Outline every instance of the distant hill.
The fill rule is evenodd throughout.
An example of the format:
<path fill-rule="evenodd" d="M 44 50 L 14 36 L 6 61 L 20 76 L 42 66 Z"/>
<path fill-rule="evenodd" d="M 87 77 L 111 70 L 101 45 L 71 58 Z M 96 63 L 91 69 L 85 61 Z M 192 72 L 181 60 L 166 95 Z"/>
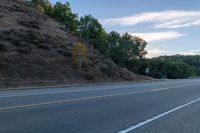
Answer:
<path fill-rule="evenodd" d="M 198 76 L 200 76 L 200 55 L 175 55 L 171 56 L 163 56 L 156 58 L 159 59 L 165 59 L 167 61 L 172 61 L 177 62 L 177 61 L 186 63 L 187 64 L 191 66 L 195 71 Z"/>
<path fill-rule="evenodd" d="M 0 3 L 0 87 L 14 87 L 21 86 L 44 85 L 72 84 L 83 83 L 107 82 L 120 81 L 145 80 L 152 78 L 150 78 L 134 74 L 129 71 L 125 68 L 122 68 L 109 59 L 106 58 L 97 50 L 89 48 L 89 63 L 88 67 L 81 71 L 76 70 L 72 67 L 71 54 L 71 49 L 75 42 L 81 42 L 82 40 L 71 33 L 64 30 L 63 26 L 52 19 L 46 15 L 42 14 L 32 7 L 24 4 L 23 0 L 1 0 Z"/>

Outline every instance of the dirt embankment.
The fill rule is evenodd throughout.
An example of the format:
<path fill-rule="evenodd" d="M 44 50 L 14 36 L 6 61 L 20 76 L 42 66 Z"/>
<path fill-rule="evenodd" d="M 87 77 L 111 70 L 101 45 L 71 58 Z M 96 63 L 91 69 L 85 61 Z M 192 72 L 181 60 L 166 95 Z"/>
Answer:
<path fill-rule="evenodd" d="M 110 60 L 106 58 L 97 51 L 99 50 L 93 50 L 89 48 L 89 62 L 88 67 L 81 71 L 74 70 L 71 63 L 71 48 L 75 42 L 80 41 L 76 36 L 64 30 L 63 26 L 58 23 L 54 20 L 47 16 L 39 12 L 30 6 L 24 5 L 22 0 L 1 0 L 0 3 L 0 87 L 12 87 L 40 85 L 78 84 L 85 83 L 107 82 L 122 81 L 143 80 L 152 79 L 147 77 L 137 75 L 129 71 L 125 68 L 122 68 Z"/>

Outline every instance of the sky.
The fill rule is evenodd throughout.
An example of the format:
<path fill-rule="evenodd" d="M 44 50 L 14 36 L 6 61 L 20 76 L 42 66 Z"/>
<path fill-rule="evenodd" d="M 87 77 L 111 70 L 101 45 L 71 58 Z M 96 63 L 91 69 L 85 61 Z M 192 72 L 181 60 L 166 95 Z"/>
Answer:
<path fill-rule="evenodd" d="M 138 36 L 144 39 L 148 42 L 147 49 L 148 53 L 147 57 L 153 57 L 163 55 L 172 55 L 176 54 L 189 55 L 193 55 L 200 54 L 200 0 L 66 0 L 72 5 L 71 6 L 72 10 L 80 16 L 91 14 L 94 17 L 98 19 L 104 28 L 107 32 L 116 31 L 122 34 L 128 32 L 134 36 Z M 51 0 L 52 4 L 56 2 L 56 0 Z M 67 1 L 65 0 L 59 0 L 63 3 Z"/>

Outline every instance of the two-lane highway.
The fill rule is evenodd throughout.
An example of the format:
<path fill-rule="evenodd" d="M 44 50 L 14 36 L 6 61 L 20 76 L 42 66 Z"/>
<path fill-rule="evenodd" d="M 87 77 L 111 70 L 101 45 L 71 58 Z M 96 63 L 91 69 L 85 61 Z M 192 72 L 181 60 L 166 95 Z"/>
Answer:
<path fill-rule="evenodd" d="M 61 87 L 40 89 L 22 90 L 0 91 L 0 133 L 130 133 L 175 133 L 179 132 L 184 133 L 193 133 L 200 132 L 200 79 L 189 79 L 187 80 L 172 80 L 137 83 L 119 83 L 71 87 Z"/>

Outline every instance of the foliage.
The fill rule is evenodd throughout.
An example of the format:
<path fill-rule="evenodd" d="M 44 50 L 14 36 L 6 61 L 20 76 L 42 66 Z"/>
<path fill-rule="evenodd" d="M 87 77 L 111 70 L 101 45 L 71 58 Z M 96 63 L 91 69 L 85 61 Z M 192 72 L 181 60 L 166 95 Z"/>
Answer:
<path fill-rule="evenodd" d="M 72 61 L 74 66 L 79 68 L 80 69 L 84 66 L 82 65 L 87 65 L 88 59 L 88 51 L 86 47 L 86 46 L 81 43 L 77 43 L 73 46 L 72 51 Z"/>
<path fill-rule="evenodd" d="M 163 56 L 165 57 L 160 57 L 149 59 L 143 59 L 137 60 L 139 59 L 132 60 L 127 63 L 127 68 L 132 71 L 139 74 L 146 75 L 145 70 L 145 68 L 150 68 L 150 73 L 147 75 L 156 78 L 165 78 L 174 79 L 187 78 L 198 75 L 198 71 L 195 69 L 194 65 L 191 65 L 186 62 L 183 61 L 185 60 L 175 59 L 180 57 L 173 56 L 173 59 L 171 59 L 171 56 Z M 192 57 L 194 56 L 190 56 L 190 60 Z M 185 56 L 184 58 L 186 58 Z"/>
<path fill-rule="evenodd" d="M 108 57 L 109 57 L 114 61 L 119 64 L 123 66 L 125 66 L 132 60 L 139 59 L 143 59 L 147 53 L 145 49 L 145 48 L 147 44 L 144 40 L 138 37 L 134 37 L 127 33 L 120 35 L 119 33 L 115 32 L 110 32 L 107 39 L 108 53 Z"/>
<path fill-rule="evenodd" d="M 58 21 L 65 25 L 65 26 L 68 30 L 73 32 L 75 33 L 83 39 L 85 40 L 87 45 L 92 45 L 96 48 L 103 54 L 108 57 L 112 59 L 117 63 L 124 66 L 127 64 L 125 63 L 129 61 L 132 59 L 139 59 L 143 58 L 146 54 L 145 48 L 147 44 L 144 40 L 138 37 L 134 37 L 127 33 L 122 35 L 116 32 L 112 32 L 108 35 L 99 22 L 99 21 L 90 15 L 88 15 L 81 17 L 78 21 L 78 16 L 71 11 L 70 5 L 67 1 L 65 5 L 59 2 L 58 2 L 53 6 L 51 6 L 47 0 L 32 0 L 35 5 L 39 5 L 45 9 L 45 13 L 54 18 Z"/>
<path fill-rule="evenodd" d="M 196 74 L 200 75 L 200 56 L 198 55 L 191 56 L 191 55 L 186 56 L 180 55 L 176 55 L 172 56 L 162 56 L 157 58 L 165 58 L 165 60 L 169 61 L 173 61 L 175 62 L 180 61 L 185 63 L 193 67 L 193 69 L 198 73 Z"/>
<path fill-rule="evenodd" d="M 141 64 L 137 65 L 139 66 L 139 70 L 135 72 L 145 75 L 145 71 L 144 73 L 145 68 L 150 68 L 150 71 L 149 76 L 156 78 L 165 78 L 165 77 L 170 79 L 174 79 L 187 78 L 192 76 L 196 76 L 197 75 L 196 71 L 193 67 L 188 64 L 185 63 L 181 61 L 177 61 L 167 60 L 164 58 L 155 58 L 151 59 L 146 59 L 139 63 Z"/>
<path fill-rule="evenodd" d="M 135 49 L 136 50 L 132 51 L 135 55 L 133 59 L 136 58 L 142 59 L 146 56 L 147 52 L 145 49 L 147 45 L 147 42 L 143 39 L 139 37 L 135 36 L 134 38 L 133 36 L 133 42 L 134 40 L 136 47 L 135 45 Z"/>
<path fill-rule="evenodd" d="M 91 16 L 92 15 L 87 15 L 82 17 L 81 17 L 79 21 L 77 32 L 79 36 L 85 40 L 86 40 L 86 43 L 92 45 L 96 48 L 97 48 L 103 53 L 105 49 L 105 43 L 107 34 L 104 30 L 102 26 L 98 21 L 98 20 Z"/>
<path fill-rule="evenodd" d="M 193 68 L 189 65 L 183 62 L 172 62 L 172 65 L 173 63 L 175 69 L 174 70 L 172 69 L 169 70 L 173 70 L 171 74 L 171 76 L 169 72 L 168 78 L 187 78 L 191 76 L 196 76 L 196 74 Z M 170 76 L 172 77 L 169 77 Z"/>
<path fill-rule="evenodd" d="M 145 59 L 133 59 L 128 62 L 126 64 L 127 69 L 128 69 L 133 72 L 138 73 L 136 74 L 146 75 L 145 70 L 148 66 L 149 68 L 149 60 Z"/>
<path fill-rule="evenodd" d="M 71 9 L 70 6 L 71 5 L 67 2 L 64 4 L 60 3 L 62 2 L 57 2 L 53 7 L 51 11 L 52 12 L 46 13 L 48 14 L 52 17 L 56 19 L 58 21 L 62 23 L 65 27 L 65 28 L 69 30 L 69 31 L 76 32 L 77 28 L 78 20 L 77 21 L 78 17 L 77 14 L 74 14 Z"/>
<path fill-rule="evenodd" d="M 43 12 L 44 13 L 45 13 L 50 10 L 51 10 L 51 3 L 47 0 L 31 0 L 32 3 L 38 10 Z"/>
<path fill-rule="evenodd" d="M 40 5 L 37 5 L 36 7 L 38 11 L 42 12 L 40 13 L 45 13 L 45 12 L 44 8 Z"/>
<path fill-rule="evenodd" d="M 52 17 L 64 25 L 66 29 L 70 31 L 75 33 L 77 29 L 78 22 L 78 18 L 77 14 L 74 14 L 71 9 L 70 6 L 71 5 L 67 2 L 64 4 L 60 3 L 62 2 L 57 2 L 56 4 L 52 6 L 50 2 L 47 0 L 32 0 L 33 5 L 40 11 L 43 12 L 48 15 Z"/>

